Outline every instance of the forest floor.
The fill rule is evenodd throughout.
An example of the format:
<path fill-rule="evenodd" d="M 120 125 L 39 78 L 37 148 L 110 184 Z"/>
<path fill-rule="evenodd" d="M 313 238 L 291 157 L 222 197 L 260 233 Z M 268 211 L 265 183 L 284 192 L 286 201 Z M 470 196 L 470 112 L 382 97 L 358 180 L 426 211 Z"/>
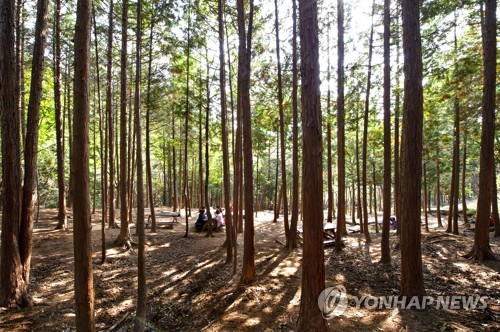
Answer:
<path fill-rule="evenodd" d="M 215 232 L 213 237 L 207 238 L 204 233 L 194 231 L 194 218 L 190 219 L 189 237 L 185 238 L 185 219 L 179 218 L 179 223 L 171 229 L 160 228 L 157 233 L 147 232 L 147 275 L 148 295 L 147 325 L 150 331 L 293 331 L 299 313 L 300 297 L 302 249 L 289 252 L 279 242 L 284 242 L 283 222 L 273 223 L 271 212 L 259 212 L 255 222 L 255 257 L 257 280 L 252 286 L 240 286 L 241 260 L 243 252 L 242 237 L 239 237 L 237 275 L 232 275 L 232 265 L 225 265 L 224 231 Z M 371 295 L 376 297 L 399 295 L 400 253 L 397 249 L 397 238 L 391 230 L 391 249 L 392 263 L 389 267 L 379 264 L 381 235 L 371 230 L 372 244 L 366 244 L 363 234 L 354 234 L 347 237 L 345 248 L 341 253 L 335 253 L 333 248 L 325 248 L 326 286 L 345 285 L 349 299 L 349 307 L 343 315 L 328 321 L 330 330 L 351 331 L 496 331 L 500 329 L 500 261 L 478 264 L 460 257 L 473 245 L 473 233 L 461 224 L 459 236 L 447 234 L 435 226 L 435 219 L 431 219 L 431 233 L 423 232 L 422 244 L 424 279 L 425 288 L 428 296 L 477 295 L 486 296 L 488 305 L 485 309 L 467 310 L 436 309 L 433 305 L 424 310 L 379 309 L 355 308 L 354 296 Z M 57 210 L 42 208 L 39 221 L 34 228 L 32 269 L 30 290 L 35 304 L 29 308 L 8 310 L 0 308 L 0 331 L 74 331 L 75 312 L 73 298 L 73 236 L 71 231 L 54 231 Z M 107 263 L 101 264 L 101 235 L 100 214 L 94 214 L 92 222 L 96 326 L 99 331 L 132 331 L 135 313 L 137 276 L 137 253 L 112 246 L 120 229 L 106 229 Z M 500 238 L 490 238 L 493 252 L 500 255 Z"/>

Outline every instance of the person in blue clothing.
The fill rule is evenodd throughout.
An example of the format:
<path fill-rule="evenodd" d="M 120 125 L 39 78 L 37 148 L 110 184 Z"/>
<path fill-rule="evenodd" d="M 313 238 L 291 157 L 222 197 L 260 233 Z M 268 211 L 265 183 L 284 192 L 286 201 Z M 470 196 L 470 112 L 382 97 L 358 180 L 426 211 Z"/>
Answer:
<path fill-rule="evenodd" d="M 198 230 L 202 230 L 205 223 L 208 219 L 205 212 L 205 207 L 203 206 L 199 211 L 199 215 L 196 221 L 195 225 L 195 229 Z"/>

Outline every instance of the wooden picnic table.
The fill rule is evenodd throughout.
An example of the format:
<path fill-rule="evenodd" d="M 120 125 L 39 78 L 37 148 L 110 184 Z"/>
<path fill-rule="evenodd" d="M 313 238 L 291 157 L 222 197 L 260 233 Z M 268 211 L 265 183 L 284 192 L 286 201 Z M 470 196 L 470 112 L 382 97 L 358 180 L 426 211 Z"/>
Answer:
<path fill-rule="evenodd" d="M 166 211 L 162 212 L 159 212 L 155 213 L 156 221 L 156 225 L 159 226 L 166 226 L 168 227 L 178 223 L 176 219 L 178 217 L 180 217 L 180 212 L 175 212 Z M 151 219 L 152 217 L 153 216 L 149 215 L 145 227 L 148 228 L 152 223 Z M 174 220 L 172 221 L 161 221 L 158 219 L 162 219 L 163 218 L 174 218 Z"/>
<path fill-rule="evenodd" d="M 324 246 L 328 246 L 333 245 L 335 244 L 336 232 L 336 226 L 332 223 L 324 223 L 323 228 L 323 238 L 324 238 L 323 242 Z M 299 226 L 297 229 L 299 240 L 301 243 L 303 240 L 303 226 Z M 342 244 L 345 240 L 345 238 L 341 238 Z"/>

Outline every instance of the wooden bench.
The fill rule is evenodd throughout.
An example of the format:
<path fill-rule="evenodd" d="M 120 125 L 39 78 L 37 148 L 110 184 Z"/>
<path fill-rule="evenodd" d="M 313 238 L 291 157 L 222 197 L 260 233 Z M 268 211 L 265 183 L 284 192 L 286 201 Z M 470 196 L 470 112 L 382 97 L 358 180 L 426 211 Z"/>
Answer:
<path fill-rule="evenodd" d="M 164 226 L 168 228 L 172 228 L 174 224 L 178 224 L 178 222 L 176 218 L 180 217 L 180 212 L 157 212 L 159 213 L 155 213 L 156 223 L 157 226 Z M 151 226 L 152 222 L 151 220 L 152 216 L 150 215 L 149 214 L 145 227 L 147 228 Z M 161 221 L 157 219 L 162 219 L 164 218 L 174 218 L 174 220 L 172 221 Z"/>
<path fill-rule="evenodd" d="M 335 245 L 335 226 L 332 225 L 334 224 L 327 224 L 329 223 L 325 224 L 323 229 L 324 235 L 323 245 L 326 247 L 327 246 L 331 246 Z M 303 226 L 299 226 L 297 229 L 298 240 L 299 244 L 303 245 Z M 346 238 L 345 237 L 341 237 L 341 245 L 345 245 Z"/>

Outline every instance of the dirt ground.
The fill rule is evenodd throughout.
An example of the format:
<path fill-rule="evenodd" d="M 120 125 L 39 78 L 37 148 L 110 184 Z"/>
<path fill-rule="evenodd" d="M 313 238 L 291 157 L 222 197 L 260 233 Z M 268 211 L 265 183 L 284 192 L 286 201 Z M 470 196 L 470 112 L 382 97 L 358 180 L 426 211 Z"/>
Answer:
<path fill-rule="evenodd" d="M 278 242 L 284 242 L 283 222 L 273 223 L 270 212 L 259 212 L 255 224 L 255 240 L 257 281 L 251 286 L 240 286 L 241 260 L 243 250 L 242 235 L 239 239 L 237 275 L 232 275 L 232 265 L 225 265 L 224 231 L 216 232 L 212 238 L 205 237 L 205 233 L 193 231 L 195 218 L 190 219 L 190 233 L 188 238 L 184 238 L 185 227 L 183 218 L 171 229 L 160 228 L 154 235 L 147 230 L 147 275 L 148 298 L 147 325 L 150 331 L 293 331 L 299 313 L 302 249 L 290 253 Z M 352 331 L 497 331 L 500 327 L 500 262 L 475 263 L 460 257 L 472 246 L 474 234 L 461 225 L 460 236 L 450 235 L 435 227 L 435 220 L 431 218 L 431 233 L 423 233 L 422 245 L 425 287 L 428 296 L 479 295 L 487 297 L 488 308 L 473 310 L 459 310 L 428 308 L 424 310 L 378 309 L 355 309 L 353 296 L 370 295 L 374 296 L 399 295 L 400 255 L 397 249 L 397 236 L 391 236 L 392 266 L 386 267 L 379 264 L 381 235 L 372 231 L 372 243 L 367 245 L 362 234 L 348 235 L 343 253 L 335 253 L 333 248 L 325 248 L 326 286 L 345 285 L 349 299 L 349 307 L 343 315 L 328 321 L 330 330 Z M 74 331 L 73 276 L 73 236 L 71 231 L 54 231 L 56 210 L 43 209 L 34 231 L 31 289 L 35 305 L 29 308 L 5 310 L 0 308 L 0 331 Z M 96 326 L 98 331 L 132 331 L 135 313 L 137 253 L 112 246 L 120 230 L 106 229 L 107 263 L 100 264 L 101 233 L 100 214 L 94 214 L 93 221 L 94 278 Z M 500 255 L 500 238 L 491 238 L 493 252 Z"/>

